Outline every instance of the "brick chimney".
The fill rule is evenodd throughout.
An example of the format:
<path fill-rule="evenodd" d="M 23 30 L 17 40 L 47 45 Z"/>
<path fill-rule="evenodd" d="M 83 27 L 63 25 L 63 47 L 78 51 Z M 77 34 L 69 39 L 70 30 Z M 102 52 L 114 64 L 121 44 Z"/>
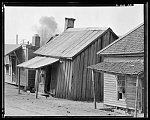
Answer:
<path fill-rule="evenodd" d="M 74 23 L 75 19 L 73 18 L 65 18 L 65 25 L 64 30 L 67 30 L 69 28 L 74 28 Z"/>
<path fill-rule="evenodd" d="M 40 36 L 37 34 L 35 34 L 32 38 L 32 46 L 35 46 L 40 47 Z"/>

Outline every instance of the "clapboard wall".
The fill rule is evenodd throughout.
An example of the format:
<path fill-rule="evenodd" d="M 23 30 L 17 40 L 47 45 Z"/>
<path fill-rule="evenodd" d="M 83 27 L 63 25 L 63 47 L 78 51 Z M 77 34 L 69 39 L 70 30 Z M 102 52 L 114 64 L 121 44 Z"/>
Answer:
<path fill-rule="evenodd" d="M 117 80 L 116 75 L 105 73 L 104 74 L 104 104 L 109 105 L 120 107 L 132 109 L 136 108 L 135 107 L 136 90 L 136 84 L 137 76 L 130 75 L 126 75 L 126 84 L 125 88 L 126 94 L 126 100 L 124 101 L 119 101 L 115 98 L 117 98 Z M 106 57 L 105 55 L 104 60 L 106 62 L 128 62 L 138 60 L 143 60 L 143 57 L 139 56 L 112 56 Z M 141 96 L 142 98 L 140 91 L 141 91 L 141 87 L 139 90 L 138 99 L 139 103 L 141 101 Z M 140 77 L 139 82 L 141 85 L 141 79 Z M 140 109 L 142 108 L 139 108 L 139 104 L 138 105 L 138 109 Z"/>
<path fill-rule="evenodd" d="M 61 60 L 63 61 L 57 64 L 57 68 L 54 68 L 56 73 L 54 74 L 52 74 L 52 76 L 53 80 L 56 76 L 57 82 L 57 84 L 55 80 L 55 82 L 51 82 L 51 84 L 56 84 L 52 86 L 56 86 L 56 90 L 55 95 L 60 98 L 71 99 L 72 95 L 71 97 L 72 93 L 71 93 L 72 91 L 71 90 L 72 84 L 71 86 L 72 80 L 72 61 L 70 60 Z M 55 75 L 56 74 L 58 75 Z"/>
<path fill-rule="evenodd" d="M 91 70 L 86 68 L 89 66 L 100 62 L 103 61 L 103 58 L 96 54 L 98 51 L 105 47 L 112 42 L 118 38 L 111 30 L 109 30 L 107 31 L 96 39 L 89 45 L 85 48 L 79 53 L 71 60 L 66 59 L 62 59 L 62 63 L 58 63 L 57 70 L 55 70 L 57 75 L 56 79 L 57 81 L 56 89 L 56 93 L 55 93 L 57 97 L 68 99 L 85 101 L 86 100 L 91 100 L 93 99 L 92 82 Z M 96 100 L 98 101 L 102 101 L 103 99 L 103 76 L 101 73 L 97 73 L 95 74 L 96 90 Z"/>
<path fill-rule="evenodd" d="M 118 100 L 117 85 L 117 76 L 112 74 L 104 73 L 104 104 L 107 105 L 116 106 L 126 108 L 126 101 L 122 101 Z"/>
<path fill-rule="evenodd" d="M 136 92 L 136 84 L 137 76 L 129 75 L 131 76 L 127 76 L 126 83 L 126 98 L 127 108 L 134 109 L 135 107 Z M 143 104 L 142 100 L 143 96 L 142 89 L 143 85 L 142 87 L 142 80 L 140 75 L 138 85 L 139 85 L 138 90 L 138 100 L 137 109 L 141 110 L 144 108 L 142 108 L 144 104 Z"/>

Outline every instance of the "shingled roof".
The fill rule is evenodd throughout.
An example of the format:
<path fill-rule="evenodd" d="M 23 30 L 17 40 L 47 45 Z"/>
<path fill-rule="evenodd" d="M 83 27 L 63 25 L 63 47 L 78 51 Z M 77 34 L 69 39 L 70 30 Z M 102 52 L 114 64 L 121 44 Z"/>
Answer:
<path fill-rule="evenodd" d="M 97 54 L 104 55 L 108 55 L 112 54 L 110 55 L 126 54 L 144 53 L 144 23 L 141 24 L 134 29 L 129 32 L 115 41 L 110 44 L 98 52 Z"/>
<path fill-rule="evenodd" d="M 140 73 L 144 72 L 144 65 L 143 61 L 132 61 L 128 62 L 102 62 L 95 65 L 92 65 L 87 68 L 93 69 L 99 71 L 105 72 L 107 73 L 111 73 L 118 74 L 116 73 L 121 74 L 129 74 L 136 75 Z"/>
<path fill-rule="evenodd" d="M 65 31 L 61 34 L 53 39 L 49 42 L 40 48 L 36 51 L 34 53 L 36 54 L 48 56 L 52 57 L 61 58 L 71 58 L 78 54 L 80 52 L 86 47 L 90 44 L 100 36 L 108 30 L 109 30 L 113 31 L 109 28 L 103 28 L 96 27 L 92 28 L 70 28 Z"/>

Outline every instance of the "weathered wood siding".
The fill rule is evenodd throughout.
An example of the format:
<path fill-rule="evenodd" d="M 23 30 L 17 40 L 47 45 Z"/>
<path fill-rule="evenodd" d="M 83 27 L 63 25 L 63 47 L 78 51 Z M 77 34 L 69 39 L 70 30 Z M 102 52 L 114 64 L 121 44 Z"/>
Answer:
<path fill-rule="evenodd" d="M 129 108 L 134 109 L 135 107 L 136 92 L 136 83 L 137 77 L 135 76 L 127 76 L 126 85 L 126 96 L 127 108 Z M 140 82 L 142 82 L 140 78 L 139 80 L 138 95 L 138 102 L 137 107 L 138 109 L 142 109 L 142 83 Z"/>
<path fill-rule="evenodd" d="M 100 55 L 95 54 L 100 50 L 105 47 L 112 42 L 117 39 L 112 32 L 108 31 L 107 32 L 98 38 L 91 44 L 88 46 L 79 54 L 73 60 L 72 71 L 73 69 L 72 76 L 72 93 L 71 91 L 72 99 L 75 100 L 91 100 L 93 99 L 92 82 L 91 69 L 87 69 L 87 67 L 91 65 L 96 64 L 103 61 L 103 57 L 98 56 Z M 96 73 L 94 79 L 95 79 L 96 87 L 95 85 L 96 91 L 96 100 L 99 101 L 103 101 L 103 74 L 99 73 Z"/>
<path fill-rule="evenodd" d="M 24 68 L 20 68 L 20 85 L 22 86 L 26 86 L 26 73 Z M 18 84 L 18 83 L 17 82 L 17 84 Z"/>
<path fill-rule="evenodd" d="M 126 89 L 126 97 L 127 107 L 130 108 L 135 108 L 135 104 L 136 94 L 136 81 L 137 77 L 135 76 L 136 77 L 128 76 L 127 75 L 126 86 L 127 84 Z"/>
<path fill-rule="evenodd" d="M 104 104 L 108 105 L 121 107 L 126 108 L 126 102 L 125 101 L 121 101 L 116 98 L 118 97 L 117 90 L 117 80 L 116 76 L 111 74 L 105 73 L 104 74 Z"/>
<path fill-rule="evenodd" d="M 57 89 L 55 89 L 56 91 L 55 93 L 56 97 L 70 99 L 71 97 L 71 90 L 72 74 L 72 61 L 70 60 L 62 60 L 62 63 L 58 63 L 57 66 L 57 68 L 55 68 L 55 72 L 57 73 L 53 73 L 57 75 L 51 75 L 56 77 L 53 77 L 53 79 L 56 78 L 55 80 L 56 80 L 55 82 L 51 82 L 51 84 L 55 84 L 54 86 L 56 87 L 53 87 Z"/>
<path fill-rule="evenodd" d="M 31 88 L 29 87 L 34 87 L 35 85 L 35 70 L 32 70 L 28 69 L 27 72 L 28 70 L 27 74 L 28 74 L 27 78 L 28 76 L 28 87 Z M 27 52 L 28 52 L 27 55 L 27 60 L 29 60 L 35 57 L 37 55 L 33 53 L 37 48 L 35 50 L 35 47 L 33 46 L 30 47 L 30 46 L 26 49 L 28 49 Z"/>
<path fill-rule="evenodd" d="M 50 92 L 54 93 L 55 94 L 56 94 L 57 82 L 57 69 L 58 63 L 55 63 L 51 65 L 50 74 L 51 74 L 50 77 Z"/>
<path fill-rule="evenodd" d="M 135 98 L 136 92 L 135 94 L 136 90 L 136 81 L 137 77 L 135 76 L 131 76 L 127 75 L 129 76 L 126 75 L 126 89 L 125 87 L 126 91 L 126 107 L 132 109 L 136 108 L 135 107 L 135 99 L 136 97 Z M 104 57 L 104 61 L 107 62 L 127 62 L 136 60 L 140 60 L 144 58 L 142 57 L 131 57 L 133 56 L 125 57 L 121 56 L 123 57 L 116 56 L 118 57 Z M 105 97 L 105 90 L 104 93 L 104 103 L 107 104 L 115 106 L 118 106 L 119 108 L 120 104 L 113 102 L 115 101 L 106 102 Z M 110 75 L 106 74 L 105 75 L 105 76 L 109 76 L 108 77 L 104 77 L 104 82 L 109 80 L 108 79 L 108 78 Z M 115 87 L 117 86 L 113 86 L 109 88 L 110 90 L 111 91 L 112 91 L 117 88 Z M 138 101 L 141 101 L 142 95 L 141 97 L 141 93 L 139 94 L 138 95 Z M 114 99 L 114 96 L 110 96 L 109 100 L 110 99 Z M 107 89 L 107 87 L 105 88 L 105 84 L 103 89 Z M 113 79 L 113 77 L 112 78 L 110 77 L 110 79 Z M 140 79 L 139 84 L 141 81 Z M 141 87 L 139 90 L 140 92 Z M 112 75 L 113 76 L 114 76 L 116 75 Z M 139 108 L 139 103 L 138 106 Z M 125 107 L 124 104 L 123 106 Z"/>

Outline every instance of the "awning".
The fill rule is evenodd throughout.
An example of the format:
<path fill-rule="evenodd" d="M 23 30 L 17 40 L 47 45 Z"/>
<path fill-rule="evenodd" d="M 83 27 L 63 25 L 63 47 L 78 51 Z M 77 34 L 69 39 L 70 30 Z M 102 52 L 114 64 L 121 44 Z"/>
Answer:
<path fill-rule="evenodd" d="M 105 72 L 108 73 L 123 74 L 129 74 L 136 75 L 140 73 L 143 73 L 144 71 L 144 66 L 143 62 L 139 61 L 133 61 L 129 62 L 102 62 L 95 65 L 92 65 L 87 68 L 93 69 L 99 71 Z"/>
<path fill-rule="evenodd" d="M 58 61 L 59 59 L 49 57 L 45 57 L 37 56 L 29 60 L 18 65 L 16 66 L 19 67 L 28 68 L 33 69 L 40 68 L 44 66 L 46 66 Z"/>

